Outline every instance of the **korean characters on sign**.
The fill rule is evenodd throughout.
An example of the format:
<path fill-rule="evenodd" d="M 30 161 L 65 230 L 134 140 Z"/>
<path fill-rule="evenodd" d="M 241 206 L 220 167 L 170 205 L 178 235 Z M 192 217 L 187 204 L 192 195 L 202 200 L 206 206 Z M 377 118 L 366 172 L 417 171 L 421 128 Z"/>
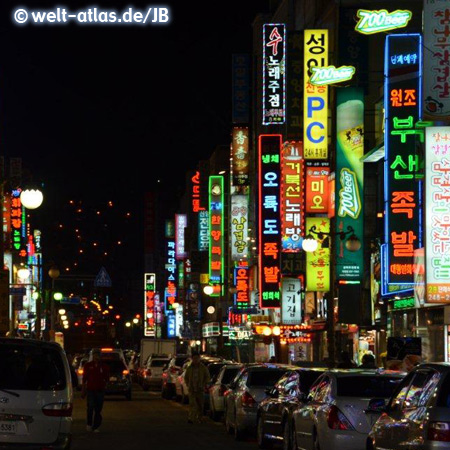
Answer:
<path fill-rule="evenodd" d="M 450 304 L 450 127 L 426 127 L 426 170 L 425 174 L 426 182 L 426 223 L 427 227 L 425 251 L 426 255 L 426 301 L 430 303 L 446 302 Z"/>
<path fill-rule="evenodd" d="M 281 193 L 281 224 L 282 228 L 281 243 L 283 252 L 300 252 L 303 222 L 303 169 L 302 146 L 302 142 L 288 142 L 283 145 L 281 167 L 282 180 Z"/>
<path fill-rule="evenodd" d="M 263 24 L 263 116 L 262 125 L 284 124 L 285 120 L 285 112 L 286 108 L 285 91 L 286 76 L 285 71 L 286 37 L 286 28 L 284 24 Z"/>
<path fill-rule="evenodd" d="M 258 165 L 259 171 L 259 239 L 260 251 L 259 258 L 260 308 L 279 308 L 281 299 L 280 286 L 280 244 L 281 240 L 280 207 L 280 189 L 281 185 L 280 168 L 280 156 L 282 139 L 282 135 L 259 135 Z"/>
<path fill-rule="evenodd" d="M 199 211 L 198 218 L 198 251 L 208 251 L 209 247 L 209 215 L 208 211 Z"/>
<path fill-rule="evenodd" d="M 22 256 L 26 256 L 26 252 L 22 243 L 22 229 L 23 225 L 22 218 L 22 206 L 20 198 L 21 189 L 15 189 L 12 191 L 11 202 L 11 216 L 10 214 L 11 222 L 12 242 L 12 246 L 13 250 L 17 252 Z"/>
<path fill-rule="evenodd" d="M 198 170 L 191 179 L 192 183 L 192 212 L 196 213 L 205 210 L 205 208 L 201 206 L 200 193 L 200 173 Z"/>
<path fill-rule="evenodd" d="M 313 67 L 324 67 L 328 66 L 328 30 L 305 30 L 304 41 L 304 107 L 303 111 L 304 117 L 304 157 L 306 160 L 311 159 L 328 159 L 328 90 L 327 86 L 317 86 L 310 83 Z"/>
<path fill-rule="evenodd" d="M 328 179 L 330 171 L 328 163 L 314 163 L 314 165 L 308 166 L 306 168 L 306 177 L 305 184 L 306 198 L 305 207 L 306 213 L 319 214 L 327 214 L 329 206 L 329 183 Z"/>
<path fill-rule="evenodd" d="M 217 284 L 221 284 L 223 281 L 224 265 L 224 253 L 223 249 L 224 245 L 224 225 L 223 221 L 224 207 L 224 185 L 223 176 L 209 176 L 209 209 L 210 213 L 209 232 L 210 236 L 209 255 L 209 270 L 210 282 Z"/>
<path fill-rule="evenodd" d="M 167 262 L 165 266 L 166 272 L 165 304 L 165 310 L 168 311 L 173 309 L 172 305 L 176 302 L 176 271 L 175 246 L 175 240 L 167 240 Z"/>
<path fill-rule="evenodd" d="M 230 220 L 231 230 L 231 252 L 233 261 L 239 261 L 247 258 L 248 218 L 248 199 L 247 195 L 231 195 L 231 216 Z"/>
<path fill-rule="evenodd" d="M 175 229 L 176 235 L 175 233 L 176 243 L 176 259 L 179 260 L 186 258 L 187 254 L 185 250 L 185 229 L 187 226 L 187 214 L 175 214 Z"/>
<path fill-rule="evenodd" d="M 236 287 L 235 302 L 236 308 L 248 308 L 250 304 L 249 287 L 249 269 L 248 265 L 243 265 L 234 268 L 234 284 Z"/>
<path fill-rule="evenodd" d="M 388 284 L 411 286 L 414 280 L 413 266 L 414 250 L 421 247 L 422 234 L 421 230 L 420 187 L 423 177 L 423 164 L 417 151 L 417 143 L 424 142 L 424 129 L 420 121 L 421 103 L 420 95 L 422 58 L 422 42 L 420 34 L 411 34 L 405 35 L 398 34 L 386 36 L 385 81 L 385 148 L 386 154 L 385 167 L 386 237 L 388 246 L 387 263 Z"/>
<path fill-rule="evenodd" d="M 426 52 L 426 58 L 424 58 L 424 111 L 425 119 L 444 121 L 450 121 L 450 0 L 424 0 L 423 26 L 424 32 L 424 47 Z"/>
<path fill-rule="evenodd" d="M 302 291 L 301 280 L 297 278 L 282 278 L 282 298 L 281 319 L 283 324 L 288 325 L 297 325 L 301 324 L 302 318 Z"/>
<path fill-rule="evenodd" d="M 234 127 L 232 131 L 232 155 L 233 181 L 233 186 L 247 186 L 249 183 L 249 134 L 248 127 Z"/>
<path fill-rule="evenodd" d="M 153 273 L 145 273 L 144 276 L 145 301 L 144 310 L 144 321 L 145 325 L 144 330 L 144 336 L 154 336 L 155 332 L 155 287 L 156 289 L 155 274 Z"/>

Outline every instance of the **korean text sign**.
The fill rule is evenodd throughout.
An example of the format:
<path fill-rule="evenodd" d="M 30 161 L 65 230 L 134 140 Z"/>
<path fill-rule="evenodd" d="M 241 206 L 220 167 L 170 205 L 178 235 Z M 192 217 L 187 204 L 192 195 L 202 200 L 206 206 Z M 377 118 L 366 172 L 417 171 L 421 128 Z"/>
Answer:
<path fill-rule="evenodd" d="M 281 311 L 282 317 L 282 323 L 286 325 L 300 325 L 302 320 L 302 291 L 301 280 L 297 278 L 283 278 L 282 283 L 282 307 Z"/>
<path fill-rule="evenodd" d="M 249 184 L 249 132 L 248 127 L 233 127 L 232 132 L 232 154 L 233 180 L 233 186 L 245 186 Z"/>
<path fill-rule="evenodd" d="M 173 309 L 172 305 L 176 302 L 177 294 L 176 276 L 177 268 L 175 254 L 175 241 L 171 239 L 167 239 L 167 257 L 165 266 L 166 274 L 165 301 L 165 312 Z"/>
<path fill-rule="evenodd" d="M 318 241 L 318 246 L 315 252 L 306 252 L 306 290 L 311 291 L 326 292 L 330 290 L 330 246 L 323 248 L 322 244 L 325 239 L 331 239 L 331 237 L 325 237 L 321 240 L 319 240 L 317 235 L 313 235 Z M 323 217 L 307 217 L 305 233 L 308 234 L 313 226 L 318 234 L 320 232 L 329 233 L 330 231 L 330 219 Z"/>
<path fill-rule="evenodd" d="M 224 183 L 223 176 L 209 176 L 209 208 L 210 214 L 209 219 L 209 234 L 210 238 L 209 251 L 209 271 L 210 283 L 215 284 L 223 284 L 224 264 Z M 219 294 L 211 294 L 216 297 Z"/>
<path fill-rule="evenodd" d="M 424 114 L 426 119 L 446 121 L 450 121 L 450 0 L 424 0 L 424 11 L 423 15 L 424 25 L 424 46 L 426 53 L 424 60 Z"/>
<path fill-rule="evenodd" d="M 280 170 L 280 159 L 282 135 L 259 135 L 258 165 L 259 169 L 259 243 L 260 249 L 259 256 L 260 308 L 279 308 L 281 299 L 280 288 L 280 241 L 281 232 L 280 221 L 280 187 L 281 183 Z"/>
<path fill-rule="evenodd" d="M 423 178 L 422 165 L 417 149 L 417 143 L 424 141 L 424 130 L 420 127 L 421 109 L 421 90 L 422 42 L 420 34 L 396 34 L 386 36 L 385 55 L 385 147 L 386 154 L 385 165 L 385 232 L 387 247 L 387 272 L 389 284 L 409 285 L 413 283 L 413 264 L 414 250 L 421 247 L 420 213 L 421 193 L 419 180 Z"/>
<path fill-rule="evenodd" d="M 155 312 L 155 299 L 156 279 L 156 275 L 153 273 L 145 273 L 144 276 L 145 303 L 144 308 L 144 336 L 155 336 L 155 321 L 156 317 Z"/>
<path fill-rule="evenodd" d="M 248 265 L 242 265 L 234 268 L 234 283 L 236 287 L 235 304 L 237 308 L 248 308 L 250 304 L 249 287 L 249 279 L 250 273 Z"/>
<path fill-rule="evenodd" d="M 302 142 L 286 142 L 283 146 L 282 152 L 281 169 L 282 182 L 281 191 L 281 225 L 282 229 L 281 240 L 283 252 L 300 252 L 301 248 L 301 240 L 303 224 L 303 169 L 302 146 Z"/>
<path fill-rule="evenodd" d="M 230 219 L 231 233 L 231 253 L 233 261 L 239 261 L 247 257 L 248 219 L 248 199 L 247 195 L 231 195 L 231 215 Z"/>
<path fill-rule="evenodd" d="M 285 122 L 286 106 L 285 92 L 286 88 L 285 60 L 286 48 L 286 28 L 284 24 L 263 24 L 263 116 L 262 125 L 282 124 Z"/>
<path fill-rule="evenodd" d="M 337 129 L 336 160 L 336 181 L 337 187 L 336 196 L 337 212 L 336 210 L 336 232 L 348 232 L 348 227 L 352 227 L 359 240 L 363 243 L 364 229 L 363 200 L 364 163 L 360 159 L 364 154 L 364 94 L 362 88 L 346 88 L 337 90 L 337 111 L 336 115 Z M 357 251 L 350 252 L 346 247 L 344 240 L 339 239 L 336 243 L 336 278 L 346 280 L 363 278 L 363 269 L 364 257 L 363 246 Z"/>
<path fill-rule="evenodd" d="M 330 171 L 328 163 L 318 163 L 311 166 L 306 166 L 306 173 L 305 187 L 306 195 L 306 204 L 305 208 L 307 213 L 318 214 L 327 214 L 329 209 L 329 183 L 328 179 Z"/>
<path fill-rule="evenodd" d="M 450 126 L 445 127 L 426 127 L 426 169 L 425 173 L 426 181 L 426 223 L 427 227 L 425 253 L 426 251 L 426 297 L 428 303 L 443 302 L 450 303 Z"/>
<path fill-rule="evenodd" d="M 175 214 L 175 227 L 176 233 L 175 237 L 176 241 L 176 259 L 182 259 L 186 258 L 187 254 L 185 250 L 185 229 L 187 226 L 187 215 L 183 214 Z"/>
<path fill-rule="evenodd" d="M 322 30 L 305 30 L 304 41 L 304 107 L 303 111 L 304 117 L 304 155 L 305 159 L 328 159 L 328 90 L 327 86 L 315 86 L 310 83 L 310 78 L 312 74 L 311 67 L 324 67 L 328 66 L 328 30 Z"/>

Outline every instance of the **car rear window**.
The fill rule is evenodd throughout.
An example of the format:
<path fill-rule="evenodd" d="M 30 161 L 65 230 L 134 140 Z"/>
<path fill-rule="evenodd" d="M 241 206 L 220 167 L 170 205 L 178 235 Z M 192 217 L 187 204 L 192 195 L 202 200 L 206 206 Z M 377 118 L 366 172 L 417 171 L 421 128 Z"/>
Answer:
<path fill-rule="evenodd" d="M 281 377 L 285 372 L 285 370 L 277 369 L 267 369 L 265 370 L 261 370 L 249 371 L 248 381 L 247 382 L 247 386 L 252 387 L 273 387 L 275 384 Z"/>
<path fill-rule="evenodd" d="M 396 377 L 364 376 L 347 376 L 345 377 L 339 377 L 337 381 L 337 395 L 342 397 L 383 398 L 390 398 L 397 385 L 401 382 L 401 378 Z"/>
<path fill-rule="evenodd" d="M 152 360 L 150 366 L 151 367 L 163 367 L 168 364 L 169 360 Z"/>
<path fill-rule="evenodd" d="M 220 364 L 214 363 L 213 364 L 209 364 L 207 367 L 211 378 L 217 375 L 220 371 L 224 364 Z"/>
<path fill-rule="evenodd" d="M 231 368 L 225 369 L 225 371 L 222 378 L 222 383 L 225 384 L 229 384 L 236 376 L 240 369 L 239 367 L 235 368 Z"/>
<path fill-rule="evenodd" d="M 450 376 L 449 372 L 445 377 L 445 379 L 440 383 L 442 383 L 439 391 L 437 402 L 437 406 L 439 407 L 443 407 L 450 408 Z"/>
<path fill-rule="evenodd" d="M 109 368 L 110 372 L 110 374 L 120 374 L 125 370 L 127 370 L 127 368 L 125 364 L 121 361 L 107 361 L 106 364 Z"/>
<path fill-rule="evenodd" d="M 56 390 L 63 390 L 66 386 L 66 381 L 65 370 L 63 360 L 60 352 L 48 346 L 7 343 L 0 344 L 0 389 L 23 390 L 37 390 L 41 391 Z"/>
<path fill-rule="evenodd" d="M 311 387 L 318 378 L 323 372 L 309 370 L 305 370 L 300 372 L 299 377 L 300 375 L 300 391 L 307 394 L 310 390 Z"/>

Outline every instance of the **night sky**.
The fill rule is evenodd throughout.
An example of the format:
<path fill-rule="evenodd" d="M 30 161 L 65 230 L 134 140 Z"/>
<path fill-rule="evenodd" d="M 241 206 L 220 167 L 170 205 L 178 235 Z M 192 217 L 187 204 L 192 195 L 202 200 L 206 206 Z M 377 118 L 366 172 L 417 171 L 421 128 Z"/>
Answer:
<path fill-rule="evenodd" d="M 209 156 L 216 145 L 229 143 L 231 112 L 231 53 L 251 52 L 252 32 L 251 24 L 257 12 L 267 12 L 269 1 L 230 0 L 213 4 L 209 1 L 188 2 L 183 0 L 155 3 L 171 9 L 172 22 L 165 26 L 81 26 L 77 25 L 17 27 L 12 21 L 12 11 L 19 6 L 36 9 L 64 6 L 74 11 L 92 6 L 122 10 L 129 6 L 143 9 L 154 4 L 150 1 L 68 2 L 28 1 L 20 2 L 2 0 L 0 6 L 0 153 L 6 156 L 22 156 L 24 166 L 30 168 L 35 181 L 44 183 L 45 204 L 35 218 L 42 227 L 48 226 L 48 257 L 63 265 L 76 262 L 80 247 L 71 228 L 83 228 L 82 245 L 88 246 L 98 239 L 99 264 L 118 267 L 124 264 L 136 273 L 143 267 L 142 218 L 143 192 L 152 188 L 159 177 L 177 193 L 183 184 L 185 170 L 196 166 L 198 160 Z M 105 255 L 119 239 L 123 248 L 112 261 Z M 82 200 L 83 217 L 77 215 L 75 206 L 67 202 Z M 124 218 L 127 211 L 132 216 Z"/>

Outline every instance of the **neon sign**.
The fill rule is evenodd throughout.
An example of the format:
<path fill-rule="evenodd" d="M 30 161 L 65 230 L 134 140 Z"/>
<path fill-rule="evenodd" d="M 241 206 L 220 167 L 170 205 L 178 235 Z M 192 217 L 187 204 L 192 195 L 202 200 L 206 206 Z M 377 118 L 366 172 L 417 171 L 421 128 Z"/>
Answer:
<path fill-rule="evenodd" d="M 176 235 L 175 233 L 176 249 L 176 259 L 178 260 L 186 258 L 187 254 L 185 250 L 185 229 L 187 226 L 187 216 L 184 214 L 175 214 L 175 229 Z"/>
<path fill-rule="evenodd" d="M 285 75 L 286 33 L 285 24 L 263 24 L 263 116 L 262 125 L 284 124 L 285 120 L 285 112 L 286 106 L 285 91 L 286 73 Z"/>
<path fill-rule="evenodd" d="M 205 210 L 205 208 L 201 206 L 200 195 L 200 172 L 196 171 L 195 175 L 191 178 L 192 184 L 192 210 L 194 213 L 199 212 Z"/>
<path fill-rule="evenodd" d="M 360 9 L 357 13 L 359 20 L 355 27 L 355 30 L 363 34 L 372 34 L 400 28 L 407 26 L 408 23 L 412 17 L 412 12 L 408 10 L 397 10 L 391 13 L 384 9 L 372 11 L 368 10 Z"/>
<path fill-rule="evenodd" d="M 385 147 L 386 154 L 385 167 L 385 233 L 387 248 L 386 258 L 383 262 L 387 265 L 387 283 L 401 286 L 405 289 L 411 289 L 414 281 L 413 259 L 415 250 L 422 246 L 422 218 L 421 214 L 423 165 L 416 150 L 417 142 L 424 143 L 424 125 L 420 120 L 422 113 L 422 95 L 421 91 L 422 75 L 422 39 L 420 34 L 395 34 L 386 36 L 385 57 Z M 417 54 L 419 58 L 405 61 L 400 65 L 391 56 L 399 54 Z"/>
<path fill-rule="evenodd" d="M 210 239 L 209 248 L 209 276 L 211 284 L 222 285 L 224 278 L 224 216 L 224 181 L 223 176 L 209 176 L 209 209 L 210 213 L 209 220 L 209 235 Z M 215 292 L 210 296 L 218 296 L 219 292 Z"/>
<path fill-rule="evenodd" d="M 316 86 L 310 82 L 310 77 L 312 73 L 312 68 L 317 67 L 326 67 L 328 63 L 328 30 L 305 30 L 304 41 L 304 139 L 304 159 L 328 159 L 328 90 L 327 86 Z"/>
<path fill-rule="evenodd" d="M 198 218 L 198 251 L 208 251 L 209 247 L 209 215 L 208 211 L 199 211 Z"/>
<path fill-rule="evenodd" d="M 281 311 L 282 323 L 286 325 L 299 325 L 302 321 L 302 283 L 300 279 L 296 278 L 283 278 L 282 283 L 282 307 Z"/>
<path fill-rule="evenodd" d="M 144 336 L 155 336 L 155 301 L 156 279 L 156 275 L 153 273 L 145 273 L 144 276 L 144 328 Z"/>
<path fill-rule="evenodd" d="M 233 261 L 239 261 L 247 257 L 248 233 L 248 199 L 247 195 L 231 195 L 231 216 L 230 220 L 231 236 L 231 255 Z"/>
<path fill-rule="evenodd" d="M 176 270 L 175 247 L 175 240 L 167 240 L 167 257 L 165 266 L 166 272 L 166 284 L 164 300 L 165 300 L 165 312 L 173 310 L 173 305 L 176 301 L 177 292 L 176 285 Z"/>
<path fill-rule="evenodd" d="M 305 208 L 307 213 L 320 214 L 324 214 L 328 213 L 329 201 L 329 184 L 328 179 L 330 171 L 328 163 L 316 163 L 319 165 L 307 166 L 306 171 L 306 184 L 305 188 L 306 194 L 306 203 Z"/>
<path fill-rule="evenodd" d="M 250 303 L 249 290 L 249 269 L 248 265 L 241 265 L 234 268 L 234 284 L 236 287 L 236 293 L 234 298 L 236 307 L 239 309 L 244 308 L 248 308 Z"/>
<path fill-rule="evenodd" d="M 311 67 L 312 75 L 310 78 L 310 84 L 317 86 L 321 86 L 333 84 L 338 83 L 345 81 L 351 80 L 356 70 L 354 66 L 343 66 L 336 68 L 333 64 L 332 66 L 322 67 Z"/>
<path fill-rule="evenodd" d="M 259 153 L 258 157 L 259 177 L 259 244 L 260 248 L 259 255 L 260 308 L 279 308 L 281 299 L 280 286 L 281 275 L 280 268 L 280 237 L 281 233 L 280 226 L 280 167 L 281 135 L 259 135 Z"/>
<path fill-rule="evenodd" d="M 249 132 L 248 127 L 234 127 L 232 130 L 232 155 L 233 181 L 233 186 L 245 186 L 249 184 Z"/>

